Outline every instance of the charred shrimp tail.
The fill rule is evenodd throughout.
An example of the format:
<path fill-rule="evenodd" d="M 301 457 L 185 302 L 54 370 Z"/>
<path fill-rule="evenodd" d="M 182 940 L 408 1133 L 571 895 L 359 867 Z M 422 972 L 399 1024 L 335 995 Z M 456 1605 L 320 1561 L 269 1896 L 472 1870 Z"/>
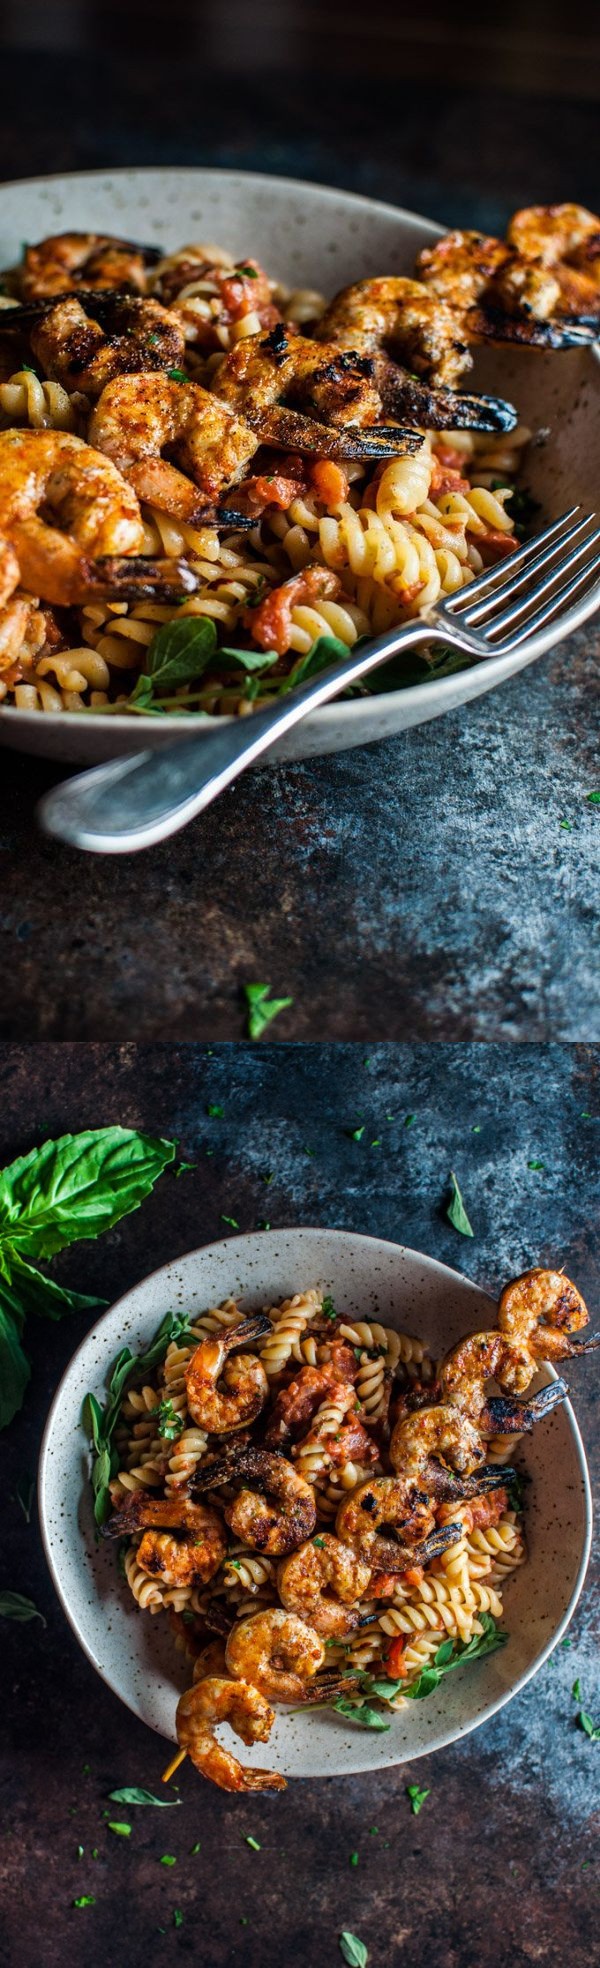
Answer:
<path fill-rule="evenodd" d="M 537 320 L 531 316 L 513 316 L 490 307 L 469 308 L 466 318 L 469 342 L 475 343 L 507 344 L 541 350 L 560 351 L 571 347 L 590 346 L 598 338 L 600 323 L 597 317 L 579 317 L 575 320 L 562 317 L 552 320 Z"/>
<path fill-rule="evenodd" d="M 369 425 L 325 425 L 283 404 L 254 408 L 250 403 L 245 410 L 246 421 L 263 441 L 292 451 L 315 453 L 321 458 L 342 459 L 375 459 L 412 455 L 421 449 L 423 438 L 419 431 L 401 426 Z"/>
<path fill-rule="evenodd" d="M 382 391 L 386 413 L 409 417 L 431 430 L 469 429 L 493 433 L 510 432 L 517 424 L 517 412 L 511 403 L 497 397 L 431 387 L 412 378 L 388 362 Z"/>
<path fill-rule="evenodd" d="M 485 1405 L 485 1424 L 495 1434 L 530 1433 L 537 1422 L 543 1419 L 568 1396 L 569 1389 L 566 1382 L 560 1378 L 548 1384 L 528 1400 L 522 1400 L 516 1397 L 490 1396 Z"/>
<path fill-rule="evenodd" d="M 81 599 L 101 599 L 131 601 L 158 598 L 165 601 L 177 600 L 196 591 L 198 584 L 198 577 L 189 563 L 179 558 L 152 559 L 139 555 L 124 556 L 106 555 L 88 563 L 84 579 L 85 593 Z"/>

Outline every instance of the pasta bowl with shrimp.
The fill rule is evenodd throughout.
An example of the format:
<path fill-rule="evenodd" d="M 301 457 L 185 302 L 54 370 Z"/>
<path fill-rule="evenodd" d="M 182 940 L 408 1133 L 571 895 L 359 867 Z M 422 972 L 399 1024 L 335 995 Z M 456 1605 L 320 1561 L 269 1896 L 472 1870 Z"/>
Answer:
<path fill-rule="evenodd" d="M 497 1303 L 464 1276 L 399 1245 L 345 1231 L 301 1228 L 228 1238 L 166 1265 L 133 1289 L 98 1321 L 75 1354 L 53 1401 L 40 1454 L 39 1496 L 46 1555 L 63 1608 L 88 1658 L 116 1694 L 206 1776 L 228 1791 L 281 1788 L 288 1777 L 341 1774 L 404 1762 L 462 1737 L 496 1712 L 534 1675 L 565 1630 L 583 1583 L 590 1542 L 590 1496 L 583 1446 L 567 1395 L 570 1361 L 597 1345 L 581 1295 L 563 1274 L 537 1269 L 503 1286 Z"/>
<path fill-rule="evenodd" d="M 249 714 L 358 642 L 411 619 L 516 547 L 523 532 L 580 501 L 595 508 L 599 384 L 592 348 L 598 327 L 597 220 L 578 206 L 528 207 L 513 216 L 503 241 L 471 232 L 447 233 L 415 215 L 336 189 L 224 171 L 172 169 L 91 173 L 0 187 L 0 638 L 0 742 L 58 758 L 93 761 L 213 728 L 217 719 Z M 550 647 L 558 633 L 552 625 L 519 651 L 470 666 L 446 652 L 394 660 L 344 699 L 324 707 L 273 748 L 268 758 L 308 756 L 376 740 L 440 714 L 495 686 Z"/>

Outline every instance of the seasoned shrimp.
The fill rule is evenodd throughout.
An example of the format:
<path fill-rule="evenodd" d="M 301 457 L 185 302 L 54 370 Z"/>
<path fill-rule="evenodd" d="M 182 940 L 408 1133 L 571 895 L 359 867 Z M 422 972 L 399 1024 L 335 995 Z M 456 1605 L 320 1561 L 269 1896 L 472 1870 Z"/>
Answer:
<path fill-rule="evenodd" d="M 537 1420 L 542 1418 L 565 1397 L 567 1390 L 564 1381 L 556 1381 L 526 1402 L 511 1393 L 516 1388 L 527 1388 L 538 1363 L 529 1349 L 515 1346 L 497 1330 L 471 1334 L 451 1350 L 440 1364 L 435 1386 L 425 1391 L 425 1403 L 435 1401 L 449 1402 L 466 1413 L 484 1435 L 530 1432 Z M 503 1391 L 499 1396 L 487 1392 L 487 1382 L 493 1378 Z"/>
<path fill-rule="evenodd" d="M 237 1622 L 228 1638 L 226 1646 L 226 1662 L 229 1672 L 251 1682 L 264 1695 L 273 1700 L 287 1702 L 304 1700 L 308 1684 L 322 1666 L 325 1659 L 324 1643 L 312 1626 L 281 1608 L 268 1608 Z"/>
<path fill-rule="evenodd" d="M 173 1494 L 164 1497 L 142 1490 L 128 1491 L 120 1507 L 113 1512 L 104 1528 L 104 1535 L 110 1537 L 146 1528 L 185 1531 L 215 1547 L 223 1540 L 223 1555 L 225 1555 L 227 1544 L 220 1515 L 214 1506 L 196 1501 L 186 1494 Z"/>
<path fill-rule="evenodd" d="M 286 1787 L 285 1779 L 277 1773 L 243 1765 L 217 1741 L 214 1732 L 219 1723 L 226 1722 L 246 1745 L 267 1741 L 275 1720 L 275 1713 L 262 1694 L 245 1680 L 209 1675 L 197 1681 L 179 1700 L 176 1717 L 177 1739 L 198 1770 L 221 1789 L 234 1793 L 282 1789 Z"/>
<path fill-rule="evenodd" d="M 455 311 L 456 321 L 467 345 L 483 341 L 515 341 L 525 346 L 559 348 L 592 338 L 591 331 L 600 319 L 600 220 L 576 206 L 530 208 L 513 216 L 504 241 L 473 231 L 452 231 L 419 255 L 416 269 L 432 295 Z"/>
<path fill-rule="evenodd" d="M 118 379 L 108 384 L 97 403 L 90 425 L 90 442 L 114 461 L 139 497 L 185 521 L 197 524 L 217 519 L 211 504 L 239 479 L 258 447 L 258 437 L 228 406 L 196 384 L 147 373 Z M 162 455 L 167 449 L 181 469 Z M 229 514 L 230 525 L 236 515 Z"/>
<path fill-rule="evenodd" d="M 226 1554 L 227 1540 L 222 1521 L 216 1511 L 207 1506 L 205 1510 L 205 1522 L 178 1539 L 158 1530 L 149 1529 L 144 1534 L 136 1553 L 137 1561 L 142 1571 L 161 1579 L 166 1586 L 200 1586 L 207 1583 L 217 1572 Z"/>
<path fill-rule="evenodd" d="M 313 1489 L 284 1456 L 249 1444 L 240 1454 L 212 1460 L 197 1476 L 196 1483 L 213 1489 L 237 1479 L 250 1478 L 257 1488 L 243 1487 L 235 1498 L 224 1504 L 224 1518 L 236 1535 L 252 1548 L 276 1557 L 284 1556 L 312 1534 L 316 1521 L 316 1508 Z M 275 1500 L 272 1504 L 267 1501 L 268 1496 Z"/>
<path fill-rule="evenodd" d="M 468 1417 L 448 1403 L 429 1407 L 397 1422 L 392 1432 L 389 1449 L 391 1467 L 435 1497 L 458 1494 L 454 1473 L 467 1477 L 485 1462 L 485 1450 L 478 1431 Z"/>
<path fill-rule="evenodd" d="M 554 276 L 559 292 L 555 313 L 581 319 L 590 314 L 594 317 L 600 313 L 600 217 L 575 203 L 525 208 L 514 214 L 507 229 L 507 241 L 520 261 L 533 262 Z"/>
<path fill-rule="evenodd" d="M 73 434 L 63 432 L 11 430 L 0 433 L 0 537 L 10 545 L 13 553 L 4 556 L 4 586 L 0 587 L 0 607 L 15 588 L 15 569 L 17 565 L 24 588 L 56 605 L 69 605 L 103 595 L 113 599 L 139 598 L 146 593 L 182 594 L 193 590 L 198 583 L 193 571 L 181 562 L 154 562 L 136 553 L 144 544 L 144 532 L 137 497 L 111 462 Z"/>
<path fill-rule="evenodd" d="M 26 298 L 62 294 L 80 287 L 92 290 L 108 288 L 123 288 L 145 293 L 148 267 L 160 260 L 160 251 L 152 246 L 143 246 L 111 236 L 89 232 L 73 232 L 49 236 L 35 245 L 28 245 L 25 249 L 22 265 L 13 271 L 14 290 Z"/>
<path fill-rule="evenodd" d="M 204 1339 L 194 1351 L 185 1369 L 186 1395 L 190 1415 L 197 1424 L 214 1434 L 225 1434 L 250 1425 L 258 1416 L 268 1397 L 268 1380 L 260 1359 L 255 1355 L 238 1351 L 245 1342 L 260 1338 L 272 1329 L 265 1314 L 259 1313 L 218 1334 Z M 237 1358 L 228 1357 L 237 1350 Z"/>
<path fill-rule="evenodd" d="M 403 1572 L 416 1562 L 426 1563 L 457 1541 L 461 1527 L 448 1526 L 442 1531 L 436 1530 L 434 1508 L 425 1495 L 417 1489 L 416 1483 L 403 1477 L 386 1476 L 370 1479 L 349 1492 L 338 1508 L 335 1525 L 337 1537 L 344 1543 L 350 1545 L 373 1570 L 391 1573 Z M 388 1535 L 381 1535 L 381 1526 L 387 1527 Z M 461 1494 L 461 1485 L 455 1484 L 455 1493 Z M 388 1534 L 392 1530 L 397 1534 L 394 1538 Z"/>
<path fill-rule="evenodd" d="M 357 283 L 339 292 L 314 329 L 317 337 L 343 349 L 355 349 L 371 359 L 384 410 L 389 414 L 405 415 L 432 429 L 467 428 L 486 430 L 510 430 L 517 421 L 513 406 L 495 398 L 453 393 L 472 363 L 467 343 L 458 314 L 421 282 L 390 276 Z M 419 378 L 430 380 L 436 387 L 429 390 Z M 397 365 L 406 359 L 408 371 Z"/>
<path fill-rule="evenodd" d="M 283 1605 L 287 1611 L 305 1619 L 316 1632 L 325 1637 L 339 1636 L 360 1626 L 361 1616 L 357 1603 L 367 1591 L 371 1578 L 371 1566 L 331 1532 L 326 1531 L 315 1540 L 306 1542 L 278 1565 L 277 1588 Z"/>
<path fill-rule="evenodd" d="M 88 303 L 87 309 L 79 296 L 66 297 L 44 313 L 31 332 L 31 346 L 46 375 L 59 381 L 69 391 L 83 390 L 88 396 L 99 396 L 107 384 L 120 374 L 178 368 L 184 360 L 185 344 L 182 326 L 177 316 L 153 300 L 112 295 L 102 304 Z"/>
<path fill-rule="evenodd" d="M 600 1344 L 600 1334 L 594 1334 L 582 1341 L 575 1336 L 589 1323 L 589 1313 L 584 1300 L 575 1286 L 563 1273 L 536 1268 L 522 1275 L 505 1287 L 499 1302 L 498 1327 L 513 1349 L 521 1349 L 534 1364 L 546 1359 L 555 1361 L 579 1355 Z"/>
<path fill-rule="evenodd" d="M 266 442 L 298 451 L 317 450 L 324 457 L 378 457 L 411 455 L 422 446 L 421 433 L 398 426 L 387 428 L 376 422 L 382 412 L 382 398 L 373 378 L 373 363 L 348 345 L 344 351 L 293 334 L 281 323 L 264 338 L 251 337 L 237 344 L 219 366 L 213 381 L 214 392 L 251 425 Z"/>

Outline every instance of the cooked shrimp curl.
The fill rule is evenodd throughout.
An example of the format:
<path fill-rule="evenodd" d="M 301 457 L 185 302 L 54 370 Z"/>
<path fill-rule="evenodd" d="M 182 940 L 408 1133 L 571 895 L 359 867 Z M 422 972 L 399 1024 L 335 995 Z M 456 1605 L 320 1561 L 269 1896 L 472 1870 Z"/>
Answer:
<path fill-rule="evenodd" d="M 13 553 L 3 558 L 4 585 L 0 589 L 0 607 L 8 600 L 16 585 L 16 569 L 23 587 L 52 604 L 69 606 L 99 596 L 117 599 L 136 599 L 158 591 L 166 597 L 193 591 L 198 581 L 192 569 L 179 562 L 155 562 L 141 555 L 145 535 L 137 497 L 111 462 L 70 432 L 13 430 L 0 432 L 0 539 L 8 543 Z"/>
<path fill-rule="evenodd" d="M 197 1424 L 213 1434 L 226 1434 L 248 1426 L 257 1419 L 268 1397 L 269 1389 L 266 1373 L 259 1358 L 254 1354 L 240 1352 L 244 1343 L 258 1339 L 271 1332 L 271 1323 L 266 1315 L 260 1313 L 241 1322 L 229 1330 L 203 1340 L 193 1353 L 185 1369 L 187 1403 L 191 1417 Z M 230 1357 L 236 1351 L 237 1357 Z"/>
<path fill-rule="evenodd" d="M 316 1632 L 325 1637 L 338 1637 L 361 1626 L 361 1615 L 358 1603 L 369 1587 L 372 1575 L 371 1566 L 333 1533 L 325 1531 L 315 1540 L 305 1542 L 279 1565 L 277 1573 L 277 1587 L 282 1603 L 286 1610 L 304 1619 Z"/>
<path fill-rule="evenodd" d="M 185 344 L 182 326 L 177 316 L 153 300 L 125 296 L 111 297 L 95 308 L 93 300 L 85 307 L 76 295 L 64 298 L 44 314 L 31 333 L 31 346 L 46 376 L 56 379 L 69 391 L 83 391 L 89 396 L 99 396 L 107 384 L 120 374 L 179 368 L 184 360 Z"/>
<path fill-rule="evenodd" d="M 252 1548 L 274 1557 L 282 1557 L 302 1543 L 315 1530 L 316 1508 L 313 1488 L 283 1455 L 250 1444 L 238 1453 L 212 1460 L 196 1474 L 196 1484 L 213 1489 L 236 1480 L 242 1483 L 239 1493 L 224 1504 L 224 1517 L 235 1535 Z"/>
<path fill-rule="evenodd" d="M 46 237 L 40 243 L 25 247 L 22 265 L 13 271 L 14 291 L 25 298 L 56 295 L 82 287 L 90 290 L 124 288 L 142 293 L 146 291 L 147 267 L 160 260 L 160 252 L 156 247 L 143 246 L 108 235 L 76 231 Z"/>
<path fill-rule="evenodd" d="M 244 1680 L 210 1675 L 197 1681 L 181 1697 L 177 1707 L 176 1724 L 178 1742 L 200 1772 L 221 1789 L 234 1793 L 285 1789 L 285 1779 L 277 1773 L 243 1765 L 216 1740 L 214 1730 L 219 1723 L 225 1722 L 246 1745 L 267 1742 L 275 1720 L 275 1713 L 258 1689 Z"/>
<path fill-rule="evenodd" d="M 314 1629 L 304 1621 L 278 1606 L 259 1612 L 237 1622 L 230 1633 L 226 1645 L 226 1662 L 229 1672 L 248 1680 L 270 1699 L 283 1702 L 300 1701 L 305 1698 L 307 1687 L 325 1661 L 324 1643 Z"/>

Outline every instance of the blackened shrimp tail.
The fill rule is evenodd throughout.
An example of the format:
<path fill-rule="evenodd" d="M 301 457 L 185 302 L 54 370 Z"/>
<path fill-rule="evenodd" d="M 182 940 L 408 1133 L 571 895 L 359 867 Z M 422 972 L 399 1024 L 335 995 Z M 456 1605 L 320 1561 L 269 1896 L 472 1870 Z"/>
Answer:
<path fill-rule="evenodd" d="M 84 601 L 92 598 L 136 601 L 155 598 L 166 601 L 195 592 L 199 584 L 197 574 L 183 558 L 152 559 L 145 556 L 102 556 L 90 563 L 86 577 Z"/>
<path fill-rule="evenodd" d="M 540 350 L 559 351 L 574 347 L 592 345 L 599 333 L 600 322 L 597 317 L 558 318 L 551 320 L 537 320 L 530 316 L 513 316 L 490 307 L 472 307 L 465 317 L 470 342 L 507 344 Z"/>
<path fill-rule="evenodd" d="M 516 1471 L 511 1467 L 503 1467 L 498 1468 L 487 1467 L 474 1471 L 471 1475 L 457 1478 L 456 1483 L 448 1486 L 448 1499 L 455 1496 L 458 1503 L 504 1487 L 512 1481 L 516 1481 Z"/>
<path fill-rule="evenodd" d="M 264 441 L 281 448 L 331 459 L 374 459 L 413 455 L 422 447 L 422 433 L 411 428 L 380 425 L 325 425 L 285 405 L 260 406 L 255 409 L 250 403 L 245 410 L 246 421 Z"/>
<path fill-rule="evenodd" d="M 491 1396 L 486 1403 L 486 1422 L 495 1434 L 506 1434 L 530 1432 L 538 1421 L 542 1420 L 567 1397 L 569 1391 L 566 1381 L 558 1379 L 527 1400 L 501 1396 Z"/>
<path fill-rule="evenodd" d="M 386 413 L 410 418 L 431 429 L 470 429 L 493 433 L 510 432 L 517 425 L 517 413 L 512 403 L 496 397 L 432 387 L 413 379 L 405 372 L 388 362 L 383 390 Z"/>

